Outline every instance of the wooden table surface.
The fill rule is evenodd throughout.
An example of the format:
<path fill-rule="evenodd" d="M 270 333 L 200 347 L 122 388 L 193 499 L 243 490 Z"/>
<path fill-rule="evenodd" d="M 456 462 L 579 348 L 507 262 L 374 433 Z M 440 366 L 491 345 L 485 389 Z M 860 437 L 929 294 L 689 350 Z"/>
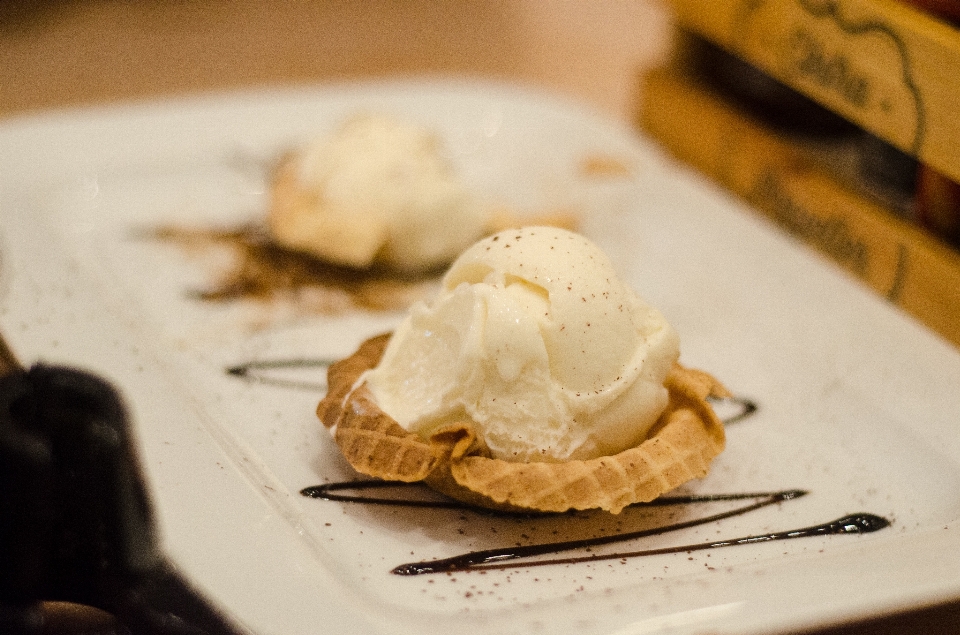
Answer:
<path fill-rule="evenodd" d="M 261 0 L 0 0 L 0 118 L 52 109 L 256 87 L 345 81 L 352 79 L 405 76 L 462 76 L 522 83 L 576 98 L 613 117 L 632 123 L 637 105 L 637 73 L 662 58 L 669 39 L 669 16 L 658 0 L 475 0 L 471 2 L 431 2 L 427 0 L 279 0 L 268 2 Z M 960 635 L 960 601 L 943 606 L 918 608 L 910 613 L 817 631 L 819 635 L 886 635 L 909 633 Z M 85 612 L 50 604 L 50 633 L 77 633 L 85 620 Z M 86 613 L 86 619 L 102 625 L 104 615 Z"/>

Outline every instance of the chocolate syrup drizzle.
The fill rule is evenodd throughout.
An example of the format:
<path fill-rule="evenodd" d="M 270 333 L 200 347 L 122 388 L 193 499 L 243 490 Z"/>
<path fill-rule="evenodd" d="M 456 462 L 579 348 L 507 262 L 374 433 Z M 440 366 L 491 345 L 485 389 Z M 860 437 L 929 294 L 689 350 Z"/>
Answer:
<path fill-rule="evenodd" d="M 694 527 L 741 515 L 772 505 L 796 499 L 808 494 L 805 490 L 793 489 L 772 492 L 671 496 L 664 496 L 631 507 L 688 505 L 729 501 L 753 501 L 736 508 L 703 517 L 632 532 L 565 541 L 472 551 L 448 558 L 402 564 L 392 569 L 391 573 L 404 576 L 495 569 L 524 568 L 552 565 L 586 563 L 703 550 L 823 535 L 871 533 L 889 526 L 890 520 L 865 512 L 850 514 L 826 523 L 791 530 L 669 547 L 604 554 L 595 554 L 527 560 L 534 557 L 580 550 L 590 551 L 593 547 L 629 541 Z M 352 480 L 305 487 L 300 493 L 307 497 L 347 503 L 444 509 L 469 509 L 478 513 L 503 516 L 537 516 L 546 514 L 535 512 L 500 512 L 479 508 L 451 499 L 431 499 L 366 495 L 365 490 L 400 490 L 412 488 L 426 489 L 422 484 L 366 480 Z M 270 375 L 271 370 L 327 367 L 330 362 L 326 360 L 294 359 L 249 362 L 226 368 L 227 374 L 246 380 L 283 387 L 322 391 L 324 383 L 292 380 Z M 728 425 L 750 417 L 759 409 L 751 399 L 733 397 L 719 400 L 738 409 L 724 418 L 724 424 Z"/>
<path fill-rule="evenodd" d="M 574 541 L 470 552 L 444 559 L 403 564 L 390 571 L 397 575 L 417 575 L 446 572 L 514 568 L 594 562 L 605 560 L 623 560 L 629 558 L 676 553 L 688 553 L 694 551 L 822 535 L 861 533 L 870 533 L 887 527 L 890 523 L 887 519 L 870 513 L 858 513 L 845 516 L 834 521 L 800 529 L 749 536 L 733 539 L 684 545 L 673 547 L 606 554 L 569 557 L 507 564 L 502 561 L 575 549 L 590 548 L 601 544 L 644 537 L 706 523 L 753 510 L 776 501 L 768 501 L 735 510 L 731 513 L 719 514 L 692 521 L 626 534 Z"/>
<path fill-rule="evenodd" d="M 887 519 L 868 513 L 850 514 L 830 522 L 799 529 L 663 548 L 580 556 L 561 557 L 521 562 L 517 561 L 538 556 L 578 550 L 588 550 L 599 546 L 639 539 L 706 524 L 741 515 L 772 505 L 799 498 L 807 494 L 803 489 L 771 492 L 677 496 L 665 496 L 633 507 L 667 506 L 742 500 L 753 500 L 749 504 L 712 515 L 638 531 L 574 540 L 473 551 L 443 559 L 401 564 L 390 571 L 395 574 L 407 576 L 462 571 L 517 568 L 565 564 L 572 564 L 695 551 L 820 535 L 868 533 L 888 527 L 890 523 Z M 465 509 L 476 509 L 466 504 L 451 500 L 426 500 L 341 494 L 341 490 L 397 489 L 419 485 L 376 481 L 345 481 L 305 488 L 300 492 L 305 496 L 333 501 L 379 505 Z M 476 510 L 491 514 L 505 514 L 488 510 Z"/>
<path fill-rule="evenodd" d="M 730 425 L 753 415 L 757 411 L 758 407 L 756 403 L 750 399 L 737 397 L 724 397 L 720 398 L 707 396 L 707 400 L 714 404 L 724 402 L 722 403 L 732 404 L 740 408 L 740 411 L 736 413 L 723 418 L 724 425 Z"/>
<path fill-rule="evenodd" d="M 228 375 L 252 382 L 279 387 L 316 391 L 326 389 L 326 383 L 321 380 L 316 381 L 296 380 L 274 375 L 270 371 L 294 369 L 325 369 L 331 365 L 333 361 L 322 359 L 297 358 L 293 359 L 259 360 L 247 362 L 226 368 L 225 371 Z"/>
<path fill-rule="evenodd" d="M 850 514 L 831 522 L 799 529 L 743 537 L 718 541 L 689 544 L 672 547 L 603 554 L 554 558 L 518 563 L 509 561 L 552 553 L 559 553 L 576 549 L 589 549 L 597 546 L 652 536 L 701 525 L 750 512 L 760 508 L 804 495 L 802 489 L 771 493 L 755 503 L 729 511 L 691 520 L 640 531 L 585 539 L 469 552 L 449 558 L 403 564 L 390 571 L 397 575 L 418 575 L 447 572 L 477 570 L 517 568 L 565 564 L 573 564 L 677 553 L 688 553 L 694 551 L 819 535 L 872 532 L 889 526 L 889 521 L 877 515 L 866 513 Z M 754 495 L 731 495 L 736 498 Z"/>

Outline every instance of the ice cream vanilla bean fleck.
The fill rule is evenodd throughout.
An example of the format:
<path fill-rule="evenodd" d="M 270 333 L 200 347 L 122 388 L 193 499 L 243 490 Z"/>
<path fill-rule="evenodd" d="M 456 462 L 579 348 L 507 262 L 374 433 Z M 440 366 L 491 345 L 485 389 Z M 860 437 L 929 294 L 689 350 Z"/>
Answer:
<path fill-rule="evenodd" d="M 691 479 L 703 477 L 724 446 L 724 429 L 706 398 L 728 394 L 710 374 L 680 366 L 678 336 L 662 316 L 619 280 L 610 261 L 594 244 L 577 234 L 551 226 L 502 231 L 470 246 L 451 266 L 435 299 L 416 304 L 394 333 L 367 340 L 354 355 L 329 367 L 327 395 L 318 405 L 318 416 L 331 431 L 344 456 L 358 472 L 389 480 L 420 481 L 454 498 L 487 507 L 558 512 L 573 509 L 601 508 L 616 513 L 631 503 L 649 501 Z"/>

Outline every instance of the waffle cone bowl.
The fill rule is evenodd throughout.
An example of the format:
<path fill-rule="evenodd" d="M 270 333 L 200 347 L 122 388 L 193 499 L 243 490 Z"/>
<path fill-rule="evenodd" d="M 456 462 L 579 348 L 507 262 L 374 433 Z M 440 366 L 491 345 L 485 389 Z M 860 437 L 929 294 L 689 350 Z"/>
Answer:
<path fill-rule="evenodd" d="M 330 366 L 328 373 L 328 395 L 318 404 L 317 414 L 325 426 L 333 430 L 334 438 L 345 458 L 360 473 L 386 480 L 424 483 L 441 493 L 470 504 L 493 509 L 519 511 L 559 512 L 600 508 L 616 514 L 630 504 L 650 501 L 690 480 L 705 476 L 712 460 L 726 444 L 723 426 L 706 399 L 730 395 L 709 373 L 674 365 L 665 382 L 671 399 L 650 435 L 639 445 L 616 454 L 593 459 L 556 462 L 513 462 L 492 458 L 484 442 L 468 422 L 449 425 L 435 431 L 428 439 L 406 430 L 379 408 L 365 384 L 354 386 L 363 372 L 377 365 L 389 339 L 389 333 L 365 341 L 353 355 Z"/>

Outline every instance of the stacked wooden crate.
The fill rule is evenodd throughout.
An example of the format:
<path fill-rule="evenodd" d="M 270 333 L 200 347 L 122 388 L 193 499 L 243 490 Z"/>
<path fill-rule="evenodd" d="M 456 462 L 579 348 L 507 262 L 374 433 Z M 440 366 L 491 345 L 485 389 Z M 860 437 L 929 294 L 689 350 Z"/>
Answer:
<path fill-rule="evenodd" d="M 884 0 L 669 0 L 677 24 L 674 59 L 644 75 L 640 124 L 680 158 L 696 166 L 896 304 L 956 344 L 960 343 L 960 242 L 960 148 L 960 28 L 903 2 Z"/>

